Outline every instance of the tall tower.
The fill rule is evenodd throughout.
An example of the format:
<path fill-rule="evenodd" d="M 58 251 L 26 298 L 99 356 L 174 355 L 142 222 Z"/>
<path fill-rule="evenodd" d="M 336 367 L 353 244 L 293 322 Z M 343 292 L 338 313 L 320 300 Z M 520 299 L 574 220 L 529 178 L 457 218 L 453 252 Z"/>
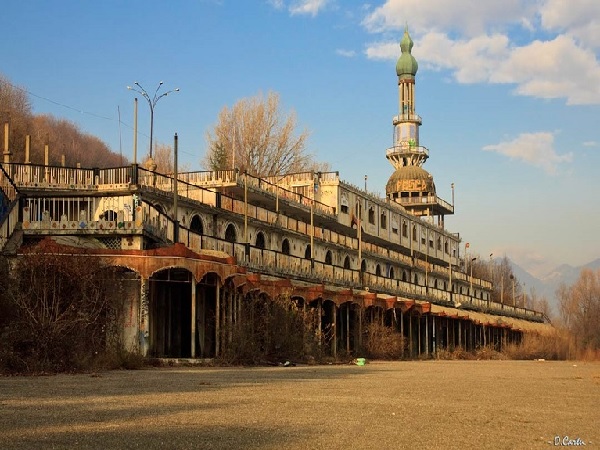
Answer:
<path fill-rule="evenodd" d="M 409 212 L 418 216 L 438 216 L 438 221 L 443 227 L 443 218 L 445 214 L 453 214 L 453 206 L 437 197 L 433 177 L 421 167 L 429 157 L 429 152 L 427 148 L 420 145 L 419 136 L 419 128 L 422 123 L 421 117 L 415 113 L 415 79 L 418 68 L 417 61 L 411 53 L 414 44 L 406 27 L 400 44 L 401 54 L 396 65 L 396 71 L 398 78 L 399 102 L 399 114 L 393 118 L 394 133 L 393 146 L 387 150 L 386 157 L 394 167 L 395 171 L 389 179 L 386 188 L 386 194 L 389 199 L 400 204 Z"/>

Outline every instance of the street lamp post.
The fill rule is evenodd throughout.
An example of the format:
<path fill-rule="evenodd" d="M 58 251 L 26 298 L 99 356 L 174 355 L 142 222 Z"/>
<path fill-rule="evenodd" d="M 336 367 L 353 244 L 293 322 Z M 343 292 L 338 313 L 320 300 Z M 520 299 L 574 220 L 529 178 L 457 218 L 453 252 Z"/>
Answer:
<path fill-rule="evenodd" d="M 159 91 L 162 85 L 163 85 L 163 81 L 160 81 L 152 98 L 143 87 L 136 81 L 133 83 L 138 87 L 127 86 L 127 89 L 131 90 L 140 94 L 146 99 L 149 105 L 150 111 L 150 150 L 149 155 L 152 160 L 153 144 L 153 125 L 154 109 L 159 100 L 164 97 L 171 93 L 180 91 L 180 89 L 178 88 L 165 92 L 159 95 Z"/>
<path fill-rule="evenodd" d="M 470 269 L 470 295 L 473 296 L 472 288 L 473 280 L 473 264 L 477 259 L 477 257 L 473 257 L 471 260 Z"/>

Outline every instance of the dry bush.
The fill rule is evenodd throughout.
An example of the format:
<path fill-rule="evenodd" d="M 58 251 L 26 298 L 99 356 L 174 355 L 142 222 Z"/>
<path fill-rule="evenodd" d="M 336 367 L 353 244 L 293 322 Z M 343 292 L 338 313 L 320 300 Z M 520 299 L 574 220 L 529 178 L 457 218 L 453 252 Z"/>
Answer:
<path fill-rule="evenodd" d="M 318 343 L 314 329 L 316 311 L 301 308 L 293 299 L 285 295 L 280 295 L 272 299 L 262 296 L 252 297 L 243 304 L 241 318 L 231 329 L 223 328 L 221 341 L 225 343 L 221 362 L 229 364 L 252 364 L 279 363 L 287 361 L 305 361 L 317 357 Z"/>
<path fill-rule="evenodd" d="M 487 345 L 485 346 L 481 346 L 476 349 L 474 353 L 475 359 L 480 360 L 502 360 L 507 358 L 505 354 L 496 350 L 493 346 Z"/>
<path fill-rule="evenodd" d="M 576 350 L 576 359 L 583 361 L 600 361 L 600 350 L 589 346 L 587 348 Z"/>
<path fill-rule="evenodd" d="M 371 323 L 366 326 L 365 332 L 364 347 L 368 358 L 389 360 L 400 359 L 404 356 L 404 352 L 406 341 L 404 337 L 398 332 L 387 326 L 377 323 Z"/>
<path fill-rule="evenodd" d="M 569 355 L 573 353 L 573 342 L 567 333 L 562 332 L 558 332 L 548 335 L 541 335 L 525 333 L 520 343 L 513 343 L 505 345 L 503 353 L 509 358 L 514 359 L 528 360 L 535 359 L 562 360 L 569 359 Z"/>
<path fill-rule="evenodd" d="M 439 349 L 436 354 L 436 358 L 442 360 L 472 360 L 477 358 L 474 353 L 466 351 L 463 347 L 457 346 L 450 350 L 448 349 Z"/>
<path fill-rule="evenodd" d="M 40 252 L 20 255 L 8 275 L 8 286 L 3 291 L 2 299 L 3 308 L 7 310 L 11 318 L 0 334 L 0 370 L 7 373 L 23 373 L 68 372 L 95 369 L 105 353 L 113 350 L 107 337 L 115 328 L 119 314 L 120 298 L 117 294 L 114 271 L 102 265 L 97 258 L 86 257 L 84 265 L 79 259 L 83 256 L 66 255 Z"/>

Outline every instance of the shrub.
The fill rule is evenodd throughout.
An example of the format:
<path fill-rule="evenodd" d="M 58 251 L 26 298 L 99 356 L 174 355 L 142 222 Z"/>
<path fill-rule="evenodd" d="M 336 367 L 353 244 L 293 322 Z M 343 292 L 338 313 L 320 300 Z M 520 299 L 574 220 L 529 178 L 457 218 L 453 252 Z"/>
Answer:
<path fill-rule="evenodd" d="M 365 333 L 365 349 L 368 358 L 375 359 L 384 359 L 389 360 L 402 358 L 404 354 L 405 342 L 405 338 L 398 332 L 387 326 L 377 323 L 371 323 L 366 326 Z"/>
<path fill-rule="evenodd" d="M 11 373 L 31 372 L 35 373 L 80 371 L 95 368 L 102 356 L 115 350 L 108 343 L 107 337 L 120 315 L 119 296 L 115 294 L 115 271 L 104 266 L 98 259 L 93 257 L 58 254 L 41 249 L 17 257 L 11 270 L 5 272 L 7 282 L 0 301 L 1 308 L 8 318 L 1 322 L 3 330 L 0 334 L 0 371 Z"/>

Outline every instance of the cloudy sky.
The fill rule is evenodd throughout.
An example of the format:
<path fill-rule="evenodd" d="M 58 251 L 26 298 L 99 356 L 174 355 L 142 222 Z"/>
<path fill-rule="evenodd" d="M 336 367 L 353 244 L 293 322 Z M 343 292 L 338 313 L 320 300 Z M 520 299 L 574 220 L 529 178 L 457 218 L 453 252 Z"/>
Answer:
<path fill-rule="evenodd" d="M 367 174 L 369 191 L 384 195 L 385 183 L 393 171 L 384 154 L 393 141 L 391 119 L 398 111 L 395 65 L 404 28 L 407 24 L 415 45 L 412 51 L 418 62 L 416 109 L 423 119 L 420 142 L 431 151 L 424 168 L 434 175 L 439 196 L 450 201 L 454 182 L 456 214 L 445 221 L 449 230 L 458 233 L 476 255 L 508 256 L 538 276 L 558 263 L 581 265 L 600 257 L 600 125 L 600 2 L 596 0 L 394 0 L 369 2 L 335 0 L 186 0 L 166 2 L 151 0 L 84 2 L 78 1 L 4 0 L 0 48 L 0 73 L 29 92 L 34 111 L 63 117 L 104 140 L 113 150 L 132 158 L 133 94 L 125 88 L 137 81 L 150 92 L 163 80 L 163 89 L 181 88 L 180 92 L 161 100 L 156 108 L 154 133 L 158 142 L 171 143 L 174 132 L 179 133 L 180 158 L 196 171 L 206 148 L 205 133 L 215 123 L 218 111 L 242 98 L 277 91 L 286 110 L 295 110 L 301 127 L 311 130 L 309 147 L 319 160 L 326 161 L 348 182 L 362 186 Z M 147 105 L 140 103 L 140 146 L 148 146 L 149 116 Z"/>

